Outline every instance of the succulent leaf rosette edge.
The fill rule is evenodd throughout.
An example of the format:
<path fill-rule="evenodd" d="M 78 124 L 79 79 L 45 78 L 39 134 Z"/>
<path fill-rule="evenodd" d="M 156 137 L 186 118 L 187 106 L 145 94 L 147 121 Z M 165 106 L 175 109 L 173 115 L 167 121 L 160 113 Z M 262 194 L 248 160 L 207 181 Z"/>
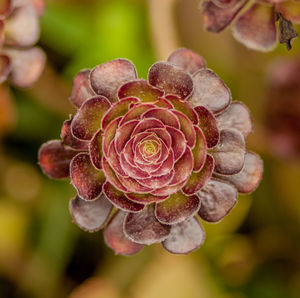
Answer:
<path fill-rule="evenodd" d="M 218 222 L 233 208 L 237 200 L 237 193 L 250 193 L 259 185 L 262 174 L 262 162 L 257 154 L 245 151 L 245 139 L 252 130 L 252 121 L 247 107 L 240 102 L 231 101 L 231 93 L 222 80 L 211 70 L 207 69 L 203 58 L 191 50 L 181 48 L 172 53 L 166 62 L 157 62 L 149 68 L 148 81 L 138 78 L 134 65 L 126 59 L 117 59 L 97 66 L 91 70 L 83 70 L 74 78 L 72 94 L 70 100 L 78 109 L 77 113 L 64 122 L 61 132 L 61 140 L 53 140 L 42 145 L 39 152 L 39 163 L 45 174 L 54 179 L 71 177 L 71 184 L 77 189 L 77 195 L 70 202 L 70 212 L 75 223 L 84 230 L 94 232 L 104 227 L 104 240 L 117 254 L 128 255 L 135 254 L 145 246 L 160 242 L 167 251 L 178 254 L 186 254 L 200 247 L 204 239 L 204 232 L 199 219 L 209 222 Z"/>

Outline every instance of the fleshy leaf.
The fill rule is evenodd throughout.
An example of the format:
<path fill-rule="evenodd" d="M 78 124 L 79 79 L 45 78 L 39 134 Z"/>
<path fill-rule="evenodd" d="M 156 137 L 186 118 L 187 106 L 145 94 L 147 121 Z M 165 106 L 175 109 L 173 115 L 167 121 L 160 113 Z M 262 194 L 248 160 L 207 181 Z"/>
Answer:
<path fill-rule="evenodd" d="M 70 97 L 70 101 L 77 107 L 79 108 L 85 101 L 92 97 L 96 97 L 96 93 L 93 90 L 90 85 L 90 78 L 89 80 L 90 70 L 86 69 L 81 71 L 75 76 L 73 80 L 73 84 L 72 93 Z"/>
<path fill-rule="evenodd" d="M 105 242 L 116 254 L 125 255 L 132 255 L 138 253 L 142 248 L 143 250 L 144 245 L 133 242 L 126 237 L 123 230 L 123 225 L 125 217 L 127 213 L 122 211 L 117 211 L 106 226 L 104 230 L 104 238 Z"/>
<path fill-rule="evenodd" d="M 145 209 L 138 213 L 130 213 L 126 216 L 124 224 L 124 231 L 126 236 L 131 240 L 137 243 L 150 245 L 154 243 L 160 242 L 166 239 L 170 233 L 171 227 L 170 225 L 166 225 L 159 222 L 156 218 L 154 214 L 154 208 L 151 204 L 145 208 Z"/>
<path fill-rule="evenodd" d="M 138 182 L 142 185 L 149 188 L 159 189 L 165 186 L 173 179 L 174 175 L 174 170 L 171 170 L 170 172 L 164 175 L 160 176 L 154 176 L 149 178 L 143 179 L 137 179 Z"/>
<path fill-rule="evenodd" d="M 136 180 L 129 177 L 125 177 L 118 175 L 117 175 L 119 180 L 124 186 L 128 191 L 128 192 L 141 193 L 147 193 L 152 191 L 153 189 L 149 187 L 144 186 L 137 182 Z"/>
<path fill-rule="evenodd" d="M 166 200 L 162 202 L 156 204 L 155 211 L 156 218 L 162 223 L 172 225 L 184 221 L 190 217 L 194 216 L 200 208 L 200 201 L 197 195 L 187 196 L 180 191 L 174 194 L 173 194 Z"/>
<path fill-rule="evenodd" d="M 0 55 L 0 83 L 1 83 L 6 80 L 7 77 L 10 71 L 11 67 L 10 60 L 8 56 L 6 55 Z"/>
<path fill-rule="evenodd" d="M 113 206 L 105 197 L 106 196 L 102 195 L 95 200 L 91 201 L 87 201 L 82 199 L 78 196 L 70 200 L 69 207 L 70 212 L 72 216 L 74 222 L 82 229 L 86 231 L 93 232 L 97 231 L 103 227 L 105 223 L 108 218 Z"/>
<path fill-rule="evenodd" d="M 89 151 L 92 163 L 98 170 L 102 169 L 102 155 L 103 157 L 102 144 L 103 141 L 102 136 L 102 130 L 99 130 L 93 137 L 91 140 L 91 142 L 89 144 Z"/>
<path fill-rule="evenodd" d="M 71 182 L 77 190 L 80 197 L 85 200 L 92 200 L 98 198 L 102 191 L 102 186 L 105 181 L 105 177 L 103 171 L 95 169 L 91 162 L 89 154 L 85 153 L 80 153 L 75 156 L 71 162 L 70 166 L 70 170 Z"/>
<path fill-rule="evenodd" d="M 211 113 L 211 112 L 204 107 L 202 106 L 197 106 L 199 107 L 195 107 L 195 111 L 197 112 L 199 121 L 199 126 L 205 137 L 207 143 L 207 147 L 210 148 L 216 146 L 219 140 L 219 131 L 216 119 Z"/>
<path fill-rule="evenodd" d="M 202 68 L 205 68 L 206 66 L 205 60 L 199 55 L 193 51 L 190 50 L 185 48 L 181 48 L 176 50 L 169 56 L 168 61 L 169 62 L 179 67 L 185 71 L 191 74 L 195 73 L 197 71 Z"/>
<path fill-rule="evenodd" d="M 235 205 L 237 201 L 237 192 L 236 188 L 229 184 L 224 182 L 213 179 L 212 178 L 198 194 L 201 201 L 201 206 L 199 212 L 200 217 L 204 220 L 210 222 L 217 222 L 221 220 L 224 216 L 228 214 Z"/>
<path fill-rule="evenodd" d="M 229 176 L 221 175 L 215 175 L 219 178 L 229 182 L 233 184 L 237 189 L 239 193 L 250 193 L 254 191 L 257 187 L 262 177 L 263 167 L 263 163 L 258 155 L 248 151 L 245 155 L 245 160 L 243 169 L 238 173 L 234 175 Z"/>
<path fill-rule="evenodd" d="M 127 97 L 135 97 L 139 99 L 143 102 L 152 102 L 158 100 L 160 96 L 161 97 L 163 96 L 164 92 L 148 84 L 145 80 L 141 79 L 140 80 L 132 81 L 127 83 L 120 88 L 118 92 L 118 95 L 120 99 Z"/>
<path fill-rule="evenodd" d="M 182 188 L 185 184 L 188 181 L 186 180 L 172 186 L 167 186 L 156 190 L 151 192 L 151 194 L 159 196 L 168 196 L 177 192 L 182 189 Z"/>
<path fill-rule="evenodd" d="M 194 217 L 190 218 L 185 221 L 172 226 L 170 234 L 167 239 L 162 242 L 163 247 L 168 251 L 175 254 L 187 254 L 197 249 L 201 246 L 204 241 L 204 232 L 202 227 L 199 221 Z"/>
<path fill-rule="evenodd" d="M 154 118 L 159 120 L 166 125 L 174 127 L 178 129 L 180 128 L 180 124 L 179 121 L 175 115 L 171 111 L 164 109 L 158 108 L 154 108 L 147 111 L 143 114 L 143 118 Z"/>
<path fill-rule="evenodd" d="M 10 14 L 10 13 L 12 9 L 12 0 L 1 0 L 0 3 L 0 16 L 1 18 L 5 17 Z"/>
<path fill-rule="evenodd" d="M 216 117 L 217 122 L 219 130 L 233 128 L 241 132 L 245 138 L 252 132 L 253 128 L 252 124 L 252 120 L 248 109 L 243 103 L 239 102 L 232 102 L 230 106 L 222 113 Z"/>
<path fill-rule="evenodd" d="M 167 130 L 170 135 L 172 139 L 172 147 L 174 154 L 175 161 L 178 161 L 184 153 L 186 149 L 186 142 L 184 134 L 180 131 L 171 127 L 167 127 Z"/>
<path fill-rule="evenodd" d="M 148 193 L 144 194 L 131 193 L 127 193 L 125 194 L 128 199 L 135 202 L 145 204 L 149 204 L 163 201 L 169 197 L 167 196 L 156 196 Z"/>
<path fill-rule="evenodd" d="M 102 118 L 107 111 L 110 107 L 110 104 L 106 97 L 100 96 L 96 96 L 84 102 L 73 119 L 71 127 L 73 135 L 79 139 L 84 140 L 90 140 L 93 136 L 99 129 L 101 126 L 101 122 Z"/>
<path fill-rule="evenodd" d="M 245 143 L 243 135 L 238 131 L 234 129 L 226 129 L 221 131 L 220 136 L 220 141 L 217 146 L 213 149 L 212 154 L 214 158 L 215 162 L 215 172 L 225 175 L 232 175 L 240 172 L 243 167 L 244 163 L 245 155 Z"/>
<path fill-rule="evenodd" d="M 208 154 L 206 158 L 206 160 L 202 168 L 199 172 L 193 172 L 184 186 L 182 190 L 184 194 L 190 195 L 194 194 L 200 190 L 207 182 L 211 177 L 212 173 L 214 169 L 214 159 Z"/>
<path fill-rule="evenodd" d="M 78 154 L 78 151 L 72 149 L 72 148 L 64 146 L 59 140 L 54 140 L 43 144 L 39 151 L 39 164 L 45 174 L 54 179 L 66 178 L 70 176 L 70 163 L 73 157 Z"/>
<path fill-rule="evenodd" d="M 137 126 L 139 123 L 139 121 L 137 120 L 133 120 L 128 122 L 127 122 L 118 128 L 115 135 L 115 147 L 118 154 L 121 152 L 128 141 L 133 131 Z"/>
<path fill-rule="evenodd" d="M 194 166 L 193 170 L 194 172 L 198 172 L 202 167 L 204 163 L 206 156 L 207 150 L 207 146 L 204 134 L 198 126 L 194 126 L 194 127 L 196 134 L 196 142 L 192 152 L 194 159 Z"/>
<path fill-rule="evenodd" d="M 156 105 L 148 104 L 139 104 L 132 108 L 126 113 L 122 119 L 121 123 L 119 124 L 121 125 L 128 121 L 136 119 L 140 119 L 141 115 L 148 110 L 154 108 L 155 106 Z"/>
<path fill-rule="evenodd" d="M 192 95 L 188 99 L 189 103 L 194 107 L 199 106 L 203 106 L 213 113 L 215 114 L 220 112 L 224 110 L 230 103 L 231 99 L 231 95 L 230 91 L 224 83 L 213 71 L 206 69 L 201 69 L 193 75 L 194 87 L 194 91 Z"/>
<path fill-rule="evenodd" d="M 280 12 L 285 18 L 295 24 L 300 24 L 300 3 L 295 1 L 284 1 L 286 2 L 278 3 L 276 6 L 276 10 Z"/>
<path fill-rule="evenodd" d="M 240 42 L 249 48 L 255 50 L 263 51 L 265 52 L 270 51 L 274 49 L 277 43 L 277 32 L 274 6 L 269 6 L 271 5 L 260 3 L 255 3 L 239 17 L 233 25 L 232 29 L 234 37 Z"/>
<path fill-rule="evenodd" d="M 113 204 L 118 208 L 129 212 L 137 212 L 141 211 L 144 207 L 144 205 L 139 203 L 134 202 L 130 200 L 126 197 L 124 193 L 116 189 L 113 185 L 108 182 L 106 182 L 103 187 L 103 191 L 109 201 Z"/>
<path fill-rule="evenodd" d="M 104 155 L 107 156 L 107 151 L 108 153 L 109 146 L 112 140 L 114 139 L 117 129 L 119 123 L 122 118 L 120 117 L 119 117 L 110 122 L 110 123 L 106 128 L 103 134 L 103 141 L 102 146 Z"/>
<path fill-rule="evenodd" d="M 123 59 L 116 59 L 95 67 L 91 72 L 90 76 L 91 84 L 92 88 L 97 94 L 102 95 L 108 98 L 112 102 L 118 102 L 118 91 L 121 86 L 128 82 L 136 79 L 137 75 L 136 70 L 134 66 L 129 60 Z"/>
<path fill-rule="evenodd" d="M 193 82 L 189 74 L 188 74 L 179 68 L 174 66 L 171 64 L 163 62 L 160 62 L 153 64 L 149 71 L 148 77 L 150 84 L 158 88 L 163 90 L 166 94 L 177 95 L 182 99 L 184 99 L 192 93 L 193 89 Z"/>

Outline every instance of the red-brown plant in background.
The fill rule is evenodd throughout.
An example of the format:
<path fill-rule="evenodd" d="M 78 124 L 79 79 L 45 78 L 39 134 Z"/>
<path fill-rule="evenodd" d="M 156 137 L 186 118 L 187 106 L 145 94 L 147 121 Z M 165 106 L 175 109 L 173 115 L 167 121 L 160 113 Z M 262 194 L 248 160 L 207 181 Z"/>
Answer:
<path fill-rule="evenodd" d="M 130 255 L 138 252 L 145 245 L 161 242 L 166 249 L 173 253 L 188 253 L 198 248 L 203 243 L 204 235 L 198 216 L 207 222 L 218 222 L 236 205 L 237 192 L 246 193 L 255 190 L 261 178 L 262 170 L 262 160 L 254 153 L 246 152 L 245 139 L 252 130 L 252 121 L 247 108 L 241 102 L 231 102 L 231 93 L 220 78 L 212 71 L 206 68 L 204 60 L 197 54 L 187 49 L 180 49 L 171 54 L 167 62 L 158 62 L 151 66 L 147 81 L 137 78 L 136 68 L 129 60 L 117 59 L 98 66 L 91 70 L 83 70 L 75 77 L 71 101 L 78 109 L 77 113 L 64 123 L 61 132 L 61 140 L 55 140 L 45 143 L 39 151 L 39 162 L 44 172 L 51 178 L 71 178 L 71 182 L 77 190 L 77 196 L 70 201 L 70 209 L 74 222 L 83 229 L 91 232 L 96 231 L 105 226 L 104 237 L 107 244 L 118 254 Z"/>

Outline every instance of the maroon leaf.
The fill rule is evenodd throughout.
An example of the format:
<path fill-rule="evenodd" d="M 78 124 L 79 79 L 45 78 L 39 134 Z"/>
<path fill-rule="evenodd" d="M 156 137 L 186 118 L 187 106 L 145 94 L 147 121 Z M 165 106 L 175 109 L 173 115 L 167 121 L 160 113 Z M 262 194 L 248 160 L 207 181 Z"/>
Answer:
<path fill-rule="evenodd" d="M 155 107 L 155 105 L 151 104 L 139 104 L 135 106 L 128 111 L 123 118 L 120 124 L 121 125 L 128 121 L 136 119 L 140 119 L 142 114 L 148 110 Z"/>
<path fill-rule="evenodd" d="M 196 142 L 194 147 L 192 151 L 194 162 L 194 166 L 193 171 L 196 172 L 200 171 L 204 163 L 206 158 L 207 148 L 206 140 L 204 135 L 200 128 L 198 126 L 194 126 L 194 127 L 196 134 Z"/>
<path fill-rule="evenodd" d="M 91 201 L 86 201 L 77 196 L 70 201 L 69 205 L 69 209 L 72 216 L 74 222 L 82 229 L 89 232 L 93 232 L 97 231 L 103 227 L 105 223 L 109 216 L 113 206 L 105 197 L 104 194 L 95 200 Z"/>
<path fill-rule="evenodd" d="M 6 55 L 0 55 L 0 83 L 1 83 L 6 80 L 9 73 L 11 69 L 11 66 L 9 57 Z"/>
<path fill-rule="evenodd" d="M 182 188 L 185 184 L 188 181 L 186 180 L 174 185 L 170 186 L 166 186 L 160 189 L 155 190 L 151 192 L 151 194 L 159 196 L 168 196 L 177 192 L 182 189 Z"/>
<path fill-rule="evenodd" d="M 178 161 L 184 153 L 186 149 L 186 142 L 184 134 L 180 131 L 171 127 L 167 127 L 167 130 L 170 135 L 172 139 L 172 147 L 174 154 L 175 161 Z"/>
<path fill-rule="evenodd" d="M 79 152 L 67 147 L 66 147 L 58 140 L 54 140 L 43 144 L 40 149 L 38 154 L 39 164 L 45 174 L 54 179 L 66 178 L 70 176 L 70 163 L 72 159 Z"/>
<path fill-rule="evenodd" d="M 158 108 L 152 108 L 154 109 L 150 109 L 143 114 L 142 117 L 145 118 L 154 118 L 160 120 L 163 124 L 174 127 L 178 129 L 180 128 L 180 124 L 178 118 L 170 111 L 166 109 Z"/>
<path fill-rule="evenodd" d="M 138 203 L 149 204 L 157 202 L 159 202 L 163 201 L 169 197 L 167 196 L 156 196 L 148 193 L 144 194 L 128 193 L 126 193 L 125 196 L 130 200 Z"/>
<path fill-rule="evenodd" d="M 90 143 L 89 144 L 89 151 L 92 163 L 98 170 L 102 169 L 102 158 L 103 154 L 102 147 L 102 140 L 103 142 L 102 135 L 102 130 L 99 130 L 93 137 Z"/>
<path fill-rule="evenodd" d="M 102 146 L 103 150 L 103 154 L 107 157 L 108 150 L 112 140 L 114 139 L 117 129 L 119 123 L 122 118 L 120 117 L 119 117 L 110 122 L 110 123 L 106 128 L 103 134 L 103 141 Z"/>

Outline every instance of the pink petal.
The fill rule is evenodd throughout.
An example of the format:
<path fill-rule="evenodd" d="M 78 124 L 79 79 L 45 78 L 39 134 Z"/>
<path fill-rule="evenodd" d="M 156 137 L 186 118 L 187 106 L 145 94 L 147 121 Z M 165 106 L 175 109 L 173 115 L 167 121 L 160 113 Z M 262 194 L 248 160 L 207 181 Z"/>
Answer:
<path fill-rule="evenodd" d="M 71 182 L 77 190 L 78 194 L 82 199 L 87 200 L 92 200 L 98 198 L 102 191 L 102 186 L 105 181 L 105 177 L 103 171 L 97 169 L 92 165 L 89 154 L 85 153 L 80 153 L 75 156 L 71 162 L 70 166 L 70 170 Z"/>
<path fill-rule="evenodd" d="M 194 52 L 188 49 L 184 48 L 181 48 L 176 50 L 169 56 L 168 61 L 169 62 L 179 67 L 185 71 L 191 74 L 195 73 L 198 70 L 206 67 L 206 65 L 205 61 L 201 56 Z"/>
<path fill-rule="evenodd" d="M 148 78 L 150 84 L 160 89 L 164 90 L 166 94 L 178 95 L 181 99 L 185 99 L 187 97 L 192 93 L 193 89 L 193 82 L 189 74 L 171 64 L 163 62 L 160 62 L 153 64 L 149 71 Z"/>
<path fill-rule="evenodd" d="M 122 211 L 116 212 L 107 225 L 104 230 L 104 238 L 105 242 L 110 248 L 114 250 L 115 254 L 120 255 L 132 255 L 137 253 L 143 249 L 144 245 L 138 244 L 128 239 L 124 233 L 123 228 L 123 224 L 127 213 Z"/>
<path fill-rule="evenodd" d="M 118 91 L 121 86 L 128 82 L 136 79 L 137 75 L 136 70 L 133 64 L 129 60 L 123 59 L 117 59 L 105 63 L 95 67 L 92 71 L 90 75 L 91 85 L 94 90 L 97 94 L 102 95 L 108 98 L 112 102 L 118 101 Z"/>

